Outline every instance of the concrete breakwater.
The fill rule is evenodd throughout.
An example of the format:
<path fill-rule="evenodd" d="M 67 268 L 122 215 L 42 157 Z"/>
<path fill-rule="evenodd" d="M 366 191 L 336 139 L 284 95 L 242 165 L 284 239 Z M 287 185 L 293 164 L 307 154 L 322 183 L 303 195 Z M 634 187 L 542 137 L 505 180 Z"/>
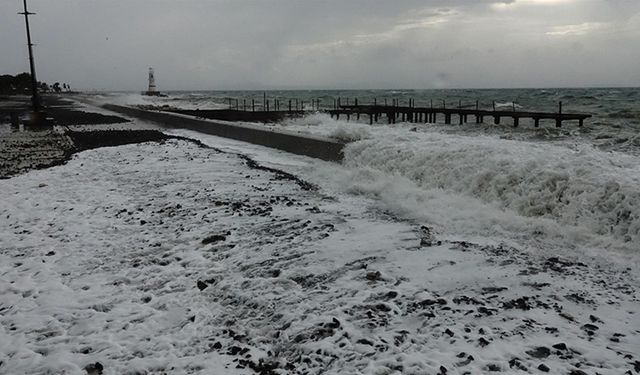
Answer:
<path fill-rule="evenodd" d="M 257 125 L 237 124 L 227 124 L 200 119 L 189 116 L 163 112 L 144 110 L 136 108 L 109 104 L 104 104 L 103 108 L 115 112 L 153 122 L 168 128 L 180 128 L 261 145 L 300 155 L 308 156 L 328 161 L 341 162 L 343 157 L 342 151 L 345 143 L 339 141 L 317 136 L 291 133 L 263 128 Z"/>

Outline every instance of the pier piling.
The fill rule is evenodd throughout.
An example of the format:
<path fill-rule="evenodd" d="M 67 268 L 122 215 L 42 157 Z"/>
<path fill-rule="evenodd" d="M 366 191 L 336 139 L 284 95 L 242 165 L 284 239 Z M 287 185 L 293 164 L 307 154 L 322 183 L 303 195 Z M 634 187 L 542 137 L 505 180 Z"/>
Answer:
<path fill-rule="evenodd" d="M 380 121 L 380 117 L 386 117 L 388 124 L 394 124 L 400 121 L 412 123 L 438 123 L 438 115 L 442 115 L 444 124 L 452 124 L 454 115 L 456 123 L 461 125 L 470 123 L 469 115 L 475 118 L 470 121 L 479 124 L 484 123 L 485 117 L 493 118 L 493 124 L 500 125 L 504 117 L 512 120 L 506 122 L 514 127 L 519 127 L 522 119 L 531 119 L 535 128 L 540 127 L 540 120 L 554 120 L 556 127 L 561 127 L 564 121 L 570 121 L 577 120 L 579 126 L 584 126 L 584 121 L 592 116 L 588 114 L 572 113 L 564 113 L 563 102 L 559 101 L 557 111 L 544 112 L 522 111 L 517 109 L 515 100 L 506 108 L 496 106 L 496 101 L 491 101 L 491 109 L 483 109 L 479 100 L 465 105 L 460 99 L 455 104 L 447 106 L 447 100 L 441 100 L 441 106 L 434 107 L 433 100 L 429 100 L 428 105 L 423 107 L 417 106 L 415 98 L 409 98 L 402 104 L 400 98 L 382 99 L 379 103 L 378 98 L 373 98 L 365 105 L 360 98 L 333 98 L 333 105 L 323 109 L 319 98 L 312 98 L 309 106 L 305 107 L 305 101 L 300 99 L 287 99 L 286 107 L 282 109 L 282 99 L 275 97 L 272 103 L 263 92 L 262 113 L 258 112 L 251 118 L 255 119 L 263 117 L 271 122 L 275 118 L 282 118 L 288 115 L 302 115 L 310 111 L 322 111 L 330 114 L 332 118 L 339 120 L 341 115 L 345 115 L 347 121 L 358 120 L 364 115 L 369 124 Z M 239 118 L 243 117 L 242 112 L 247 112 L 249 104 L 246 98 L 239 99 L 227 98 L 230 111 L 240 112 L 234 116 Z M 250 112 L 256 112 L 256 103 L 252 97 Z"/>

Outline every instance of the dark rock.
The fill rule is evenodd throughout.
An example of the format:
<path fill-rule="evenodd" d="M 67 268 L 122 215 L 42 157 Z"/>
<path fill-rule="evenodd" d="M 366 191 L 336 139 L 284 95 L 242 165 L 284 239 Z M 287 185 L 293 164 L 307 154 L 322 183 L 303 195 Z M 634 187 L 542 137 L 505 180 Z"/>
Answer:
<path fill-rule="evenodd" d="M 197 286 L 200 291 L 201 291 L 205 289 L 209 286 L 208 284 L 202 281 L 198 280 L 197 282 Z"/>
<path fill-rule="evenodd" d="M 488 364 L 487 367 L 488 370 L 492 372 L 497 372 L 501 371 L 501 367 L 499 365 L 493 364 Z"/>
<path fill-rule="evenodd" d="M 504 302 L 503 304 L 503 308 L 508 309 L 512 309 L 529 310 L 533 307 L 529 304 L 529 297 L 524 296 L 513 300 Z"/>
<path fill-rule="evenodd" d="M 539 290 L 545 287 L 551 286 L 550 285 L 550 283 L 528 283 L 524 282 L 523 285 L 532 287 L 533 288 Z"/>
<path fill-rule="evenodd" d="M 587 373 L 583 371 L 576 369 L 574 369 L 569 372 L 569 375 L 587 375 Z"/>
<path fill-rule="evenodd" d="M 490 344 L 489 341 L 487 341 L 484 337 L 480 337 L 482 338 L 478 339 L 478 344 L 483 347 L 484 347 Z"/>
<path fill-rule="evenodd" d="M 560 316 L 572 322 L 576 321 L 575 320 L 575 318 L 571 315 L 567 313 L 562 312 L 558 314 L 560 315 Z"/>
<path fill-rule="evenodd" d="M 539 368 L 537 369 L 543 372 L 549 372 L 550 370 L 550 368 L 544 364 L 540 364 L 537 368 Z"/>
<path fill-rule="evenodd" d="M 370 271 L 372 272 L 368 272 L 366 275 L 367 280 L 374 281 L 379 281 L 381 278 L 381 273 L 378 271 Z"/>
<path fill-rule="evenodd" d="M 519 358 L 512 358 L 509 362 L 509 367 L 512 368 L 516 368 L 523 371 L 527 371 L 528 370 L 527 367 L 522 364 Z"/>
<path fill-rule="evenodd" d="M 241 348 L 237 346 L 234 346 L 230 347 L 227 353 L 227 354 L 235 356 L 236 355 L 242 351 L 242 348 Z"/>
<path fill-rule="evenodd" d="M 568 267 L 587 267 L 587 265 L 583 263 L 579 262 L 574 262 L 556 257 L 552 257 L 547 259 L 543 265 L 555 271 L 559 272 L 563 272 Z"/>
<path fill-rule="evenodd" d="M 398 292 L 394 291 L 390 291 L 386 294 L 386 298 L 391 299 L 393 299 L 397 297 L 398 296 Z"/>
<path fill-rule="evenodd" d="M 636 373 L 640 373 L 640 361 L 635 360 L 637 361 L 634 362 L 634 370 Z"/>
<path fill-rule="evenodd" d="M 218 234 L 214 235 L 207 237 L 201 241 L 203 245 L 219 242 L 224 241 L 226 240 L 226 236 L 221 234 Z"/>
<path fill-rule="evenodd" d="M 558 343 L 551 346 L 554 348 L 560 350 L 567 350 L 567 345 L 564 343 Z"/>
<path fill-rule="evenodd" d="M 448 335 L 449 337 L 453 337 L 454 336 L 454 332 L 447 328 L 444 333 Z"/>
<path fill-rule="evenodd" d="M 441 298 L 437 299 L 426 299 L 417 303 L 417 305 L 423 308 L 434 305 L 446 305 L 447 303 L 448 302 L 444 299 Z"/>
<path fill-rule="evenodd" d="M 341 324 L 340 323 L 335 317 L 334 319 L 333 317 L 332 322 L 326 323 L 324 325 L 325 328 L 334 329 L 335 329 L 339 328 Z"/>
<path fill-rule="evenodd" d="M 586 331 L 596 331 L 600 328 L 598 326 L 588 323 L 584 325 L 581 328 Z"/>
<path fill-rule="evenodd" d="M 458 296 L 453 298 L 453 302 L 457 304 L 461 304 L 463 303 L 467 304 L 480 305 L 484 305 L 484 303 L 472 297 L 470 297 L 462 295 L 463 296 Z"/>
<path fill-rule="evenodd" d="M 544 358 L 548 357 L 551 353 L 550 349 L 546 347 L 541 346 L 532 350 L 525 352 L 532 357 L 540 359 L 540 358 Z"/>
<path fill-rule="evenodd" d="M 219 342 L 217 342 L 211 347 L 216 350 L 220 350 L 222 348 L 222 344 Z"/>
<path fill-rule="evenodd" d="M 145 225 L 147 222 L 144 220 L 140 220 L 140 225 Z"/>
<path fill-rule="evenodd" d="M 192 316 L 188 318 L 190 320 L 188 321 L 195 322 L 195 317 L 196 319 L 195 315 L 193 316 Z"/>
<path fill-rule="evenodd" d="M 295 370 L 295 367 L 293 363 L 291 362 L 287 362 L 286 366 L 285 364 L 285 369 L 291 371 Z"/>
<path fill-rule="evenodd" d="M 599 318 L 593 315 L 590 315 L 589 317 L 591 321 L 591 322 L 596 323 L 603 323 L 603 321 Z"/>
<path fill-rule="evenodd" d="M 489 294 L 498 293 L 509 289 L 506 287 L 483 287 L 482 289 L 482 293 L 485 294 Z"/>
<path fill-rule="evenodd" d="M 46 256 L 52 256 L 56 254 L 54 251 L 49 251 L 49 252 L 44 255 Z"/>
<path fill-rule="evenodd" d="M 446 367 L 442 366 L 440 366 L 439 371 L 440 371 L 439 374 L 446 375 L 448 371 Z"/>
<path fill-rule="evenodd" d="M 434 245 L 435 241 L 435 239 L 431 231 L 431 229 L 425 226 L 421 226 L 420 231 L 420 246 L 430 247 Z"/>
<path fill-rule="evenodd" d="M 497 311 L 493 309 L 490 309 L 484 306 L 481 306 L 477 308 L 478 313 L 488 316 L 489 316 L 493 315 L 494 311 Z"/>
<path fill-rule="evenodd" d="M 103 365 L 99 362 L 95 362 L 95 363 L 87 365 L 84 369 L 87 373 L 87 375 L 102 375 L 103 373 Z"/>
<path fill-rule="evenodd" d="M 372 341 L 365 339 L 360 339 L 355 343 L 365 345 L 374 346 L 374 343 Z"/>

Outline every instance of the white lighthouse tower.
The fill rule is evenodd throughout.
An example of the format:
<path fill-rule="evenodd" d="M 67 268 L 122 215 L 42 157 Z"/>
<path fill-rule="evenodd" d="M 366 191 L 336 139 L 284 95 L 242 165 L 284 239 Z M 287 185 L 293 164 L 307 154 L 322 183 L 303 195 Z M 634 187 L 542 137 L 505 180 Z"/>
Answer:
<path fill-rule="evenodd" d="M 148 78 L 148 89 L 144 94 L 144 95 L 151 96 L 161 96 L 161 93 L 157 91 L 156 85 L 155 81 L 154 70 L 151 66 L 149 69 Z"/>

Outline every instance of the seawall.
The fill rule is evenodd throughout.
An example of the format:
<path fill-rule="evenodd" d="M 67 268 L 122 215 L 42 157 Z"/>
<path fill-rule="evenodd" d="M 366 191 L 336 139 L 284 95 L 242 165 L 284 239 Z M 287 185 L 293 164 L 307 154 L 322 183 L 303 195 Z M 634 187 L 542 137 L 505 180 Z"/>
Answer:
<path fill-rule="evenodd" d="M 255 125 L 237 124 L 225 124 L 184 115 L 155 111 L 149 111 L 131 107 L 106 104 L 101 107 L 111 111 L 153 122 L 167 128 L 180 128 L 256 144 L 273 148 L 300 155 L 308 156 L 328 161 L 342 162 L 344 143 L 327 138 L 310 135 L 303 135 L 267 129 Z"/>

